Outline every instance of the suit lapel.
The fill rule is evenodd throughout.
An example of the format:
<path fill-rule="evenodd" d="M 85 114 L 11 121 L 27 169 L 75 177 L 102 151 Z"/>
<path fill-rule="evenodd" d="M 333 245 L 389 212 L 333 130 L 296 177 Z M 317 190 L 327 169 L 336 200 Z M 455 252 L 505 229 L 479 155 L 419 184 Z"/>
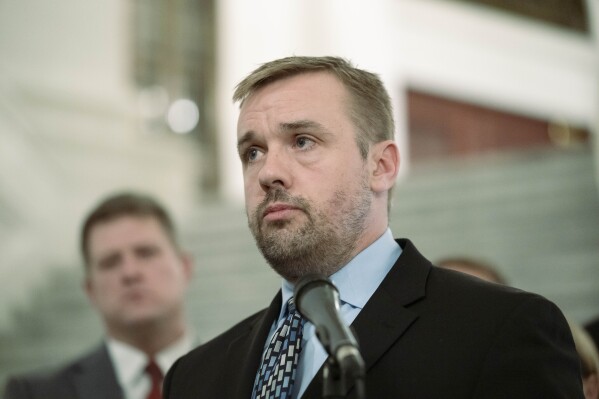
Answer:
<path fill-rule="evenodd" d="M 431 265 L 416 249 L 409 240 L 397 240 L 402 248 L 402 254 L 388 274 L 352 324 L 352 329 L 356 335 L 365 364 L 367 372 L 395 341 L 399 339 L 418 317 L 418 313 L 406 307 L 424 297 L 426 282 Z M 320 397 L 322 393 L 322 367 L 312 381 L 303 396 L 305 398 Z"/>
<path fill-rule="evenodd" d="M 106 347 L 103 344 L 99 349 L 93 352 L 88 356 L 79 361 L 73 370 L 72 375 L 73 384 L 77 393 L 77 397 L 83 399 L 104 399 L 108 398 L 115 399 L 119 399 L 124 398 L 120 387 Z"/>
<path fill-rule="evenodd" d="M 261 358 L 265 343 L 273 323 L 278 317 L 282 304 L 281 292 L 279 292 L 266 310 L 259 314 L 252 324 L 248 326 L 247 330 L 230 344 L 225 358 L 228 359 L 227 374 L 224 379 L 227 383 L 226 390 L 227 394 L 222 397 L 245 399 L 250 398 L 256 374 L 261 361 Z"/>

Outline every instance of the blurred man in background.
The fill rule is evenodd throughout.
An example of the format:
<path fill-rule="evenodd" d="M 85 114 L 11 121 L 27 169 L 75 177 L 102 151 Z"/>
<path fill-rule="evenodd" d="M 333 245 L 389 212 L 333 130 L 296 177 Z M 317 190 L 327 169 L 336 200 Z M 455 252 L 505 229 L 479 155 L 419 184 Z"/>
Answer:
<path fill-rule="evenodd" d="M 438 260 L 435 264 L 440 267 L 450 269 L 469 274 L 487 281 L 494 282 L 500 284 L 507 284 L 506 280 L 495 267 L 485 262 L 471 258 L 463 257 L 449 257 Z"/>
<path fill-rule="evenodd" d="M 80 244 L 85 266 L 84 289 L 92 305 L 99 314 L 104 324 L 106 337 L 100 346 L 78 359 L 57 370 L 13 377 L 7 381 L 4 399 L 160 399 L 163 376 L 175 360 L 190 349 L 193 343 L 184 313 L 184 296 L 192 275 L 192 261 L 180 248 L 173 223 L 166 210 L 153 198 L 137 193 L 121 193 L 105 199 L 89 215 L 83 225 Z"/>

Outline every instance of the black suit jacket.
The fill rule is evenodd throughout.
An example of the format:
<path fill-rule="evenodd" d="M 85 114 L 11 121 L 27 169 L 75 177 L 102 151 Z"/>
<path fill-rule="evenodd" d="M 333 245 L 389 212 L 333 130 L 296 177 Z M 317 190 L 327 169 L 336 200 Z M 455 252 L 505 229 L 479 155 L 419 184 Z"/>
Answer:
<path fill-rule="evenodd" d="M 397 240 L 404 252 L 352 324 L 366 364 L 366 396 L 371 399 L 392 398 L 421 399 L 456 398 L 546 399 L 557 398 L 583 398 L 578 359 L 568 325 L 559 309 L 552 303 L 537 295 L 490 283 L 454 271 L 433 267 L 408 240 Z M 281 298 L 279 293 L 268 308 L 244 320 L 229 330 L 180 359 L 169 371 L 164 384 L 164 399 L 250 399 L 253 383 L 267 335 L 280 310 Z M 303 398 L 320 398 L 322 391 L 322 377 L 320 371 L 304 393 Z M 346 397 L 353 397 L 353 389 Z"/>
<path fill-rule="evenodd" d="M 42 372 L 10 378 L 5 386 L 4 399 L 122 399 L 123 395 L 106 347 L 104 344 L 97 349 L 56 371 L 50 372 Z"/>

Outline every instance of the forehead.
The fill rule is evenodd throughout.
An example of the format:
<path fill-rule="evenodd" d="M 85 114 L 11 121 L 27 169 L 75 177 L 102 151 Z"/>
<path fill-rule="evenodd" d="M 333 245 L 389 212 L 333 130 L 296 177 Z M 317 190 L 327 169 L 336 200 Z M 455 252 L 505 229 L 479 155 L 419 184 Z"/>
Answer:
<path fill-rule="evenodd" d="M 163 227 L 155 217 L 149 216 L 128 216 L 121 216 L 105 221 L 100 222 L 96 224 L 91 228 L 89 236 L 89 247 L 92 253 L 96 249 L 113 246 L 122 245 L 133 241 L 166 238 L 166 233 Z"/>
<path fill-rule="evenodd" d="M 245 100 L 241 108 L 238 124 L 238 135 L 243 134 L 254 123 L 267 122 L 277 122 L 281 120 L 309 119 L 314 120 L 328 119 L 348 116 L 347 107 L 349 96 L 347 90 L 339 80 L 332 74 L 328 72 L 307 72 L 274 81 L 258 89 Z"/>

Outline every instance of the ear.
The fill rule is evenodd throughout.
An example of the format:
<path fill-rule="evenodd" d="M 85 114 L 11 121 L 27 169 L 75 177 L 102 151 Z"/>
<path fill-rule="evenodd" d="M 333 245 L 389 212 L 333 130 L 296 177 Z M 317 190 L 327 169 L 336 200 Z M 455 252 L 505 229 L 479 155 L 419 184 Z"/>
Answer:
<path fill-rule="evenodd" d="M 87 297 L 91 304 L 95 306 L 95 300 L 94 289 L 93 284 L 89 276 L 85 276 L 82 285 Z"/>
<path fill-rule="evenodd" d="M 187 253 L 181 253 L 180 255 L 181 265 L 183 268 L 183 272 L 185 277 L 188 282 L 191 281 L 193 275 L 194 269 L 194 264 L 193 259 L 191 255 Z"/>
<path fill-rule="evenodd" d="M 371 176 L 371 189 L 376 193 L 381 193 L 390 190 L 395 183 L 399 171 L 400 157 L 399 151 L 396 143 L 392 140 L 387 140 L 372 145 L 369 154 L 369 162 L 372 167 Z"/>

